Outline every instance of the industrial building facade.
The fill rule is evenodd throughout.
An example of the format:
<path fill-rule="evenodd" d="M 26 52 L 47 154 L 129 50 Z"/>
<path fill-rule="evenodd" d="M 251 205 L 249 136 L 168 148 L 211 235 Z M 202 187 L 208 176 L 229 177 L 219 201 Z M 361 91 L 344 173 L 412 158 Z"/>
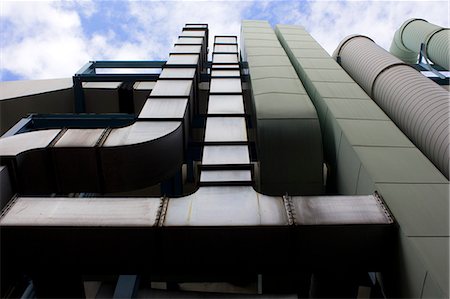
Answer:
<path fill-rule="evenodd" d="M 265 21 L 243 21 L 240 36 L 208 36 L 208 24 L 185 24 L 166 61 L 97 61 L 88 63 L 70 79 L 2 83 L 0 156 L 1 194 L 1 296 L 30 298 L 65 297 L 178 297 L 265 298 L 382 297 L 449 298 L 449 116 L 448 69 L 448 30 L 416 18 L 405 22 L 396 34 L 389 54 L 366 36 L 354 35 L 343 40 L 331 57 L 303 27 L 294 25 L 271 26 Z M 204 287 L 217 281 L 233 285 L 226 290 Z M 201 283 L 203 287 L 192 292 L 185 285 Z M 209 38 L 213 38 L 212 59 L 208 62 Z M 433 73 L 429 79 L 422 72 Z"/>

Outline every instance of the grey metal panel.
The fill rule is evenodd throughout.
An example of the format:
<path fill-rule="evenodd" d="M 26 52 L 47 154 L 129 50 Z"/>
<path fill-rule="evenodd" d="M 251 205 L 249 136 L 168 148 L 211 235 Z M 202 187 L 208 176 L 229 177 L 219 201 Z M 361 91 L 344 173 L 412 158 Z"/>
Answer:
<path fill-rule="evenodd" d="M 208 117 L 206 121 L 205 138 L 205 142 L 212 142 L 243 141 L 247 141 L 247 131 L 245 119 L 244 117 Z"/>
<path fill-rule="evenodd" d="M 225 44 L 221 45 L 222 44 L 218 44 L 214 45 L 214 52 L 232 53 L 237 53 L 238 49 L 237 50 L 237 45 L 229 45 Z"/>
<path fill-rule="evenodd" d="M 238 70 L 212 70 L 211 73 L 211 77 L 220 76 L 229 76 L 240 77 L 240 71 Z"/>
<path fill-rule="evenodd" d="M 341 64 L 354 79 L 367 90 L 371 92 L 374 99 L 378 104 L 392 119 L 397 125 L 414 143 L 439 169 L 448 179 L 449 175 L 449 116 L 448 112 L 450 108 L 448 93 L 433 82 L 408 66 L 398 65 L 400 61 L 368 39 L 363 37 L 355 37 L 344 41 L 340 52 Z"/>
<path fill-rule="evenodd" d="M 185 117 L 188 99 L 178 98 L 149 98 L 146 102 L 138 118 L 152 118 L 156 119 L 171 118 L 177 118 L 181 119 Z"/>
<path fill-rule="evenodd" d="M 102 227 L 107 226 L 154 226 L 157 219 L 157 214 L 162 201 L 158 198 L 66 198 L 18 197 L 4 216 L 0 220 L 0 225 L 4 227 L 7 226 L 69 226 L 73 227 L 86 226 Z"/>
<path fill-rule="evenodd" d="M 392 219 L 388 217 L 385 209 L 381 202 L 373 195 L 365 196 L 336 196 L 292 197 L 295 209 L 295 220 L 297 225 L 334 225 L 357 224 L 386 224 L 393 223 Z"/>
<path fill-rule="evenodd" d="M 242 95 L 210 95 L 209 97 L 208 110 L 208 114 L 244 114 L 244 106 L 243 99 Z"/>
<path fill-rule="evenodd" d="M 218 182 L 239 181 L 251 181 L 251 171 L 249 170 L 203 170 L 201 171 L 200 180 L 202 182 Z"/>
<path fill-rule="evenodd" d="M 159 80 L 156 84 L 150 95 L 151 96 L 189 96 L 191 92 L 192 86 L 192 80 Z"/>
<path fill-rule="evenodd" d="M 215 43 L 219 43 L 217 44 L 224 43 L 237 43 L 237 39 L 234 37 L 215 37 Z"/>
<path fill-rule="evenodd" d="M 168 135 L 175 131 L 181 124 L 180 122 L 172 121 L 156 121 L 154 122 L 137 122 L 129 126 L 121 128 L 112 129 L 110 133 L 105 141 L 102 146 L 105 147 L 115 147 L 127 145 L 133 145 L 135 144 L 149 142 Z"/>
<path fill-rule="evenodd" d="M 218 165 L 241 164 L 250 164 L 248 146 L 244 145 L 230 145 L 210 146 L 208 145 L 203 147 L 203 152 L 202 165 Z"/>
<path fill-rule="evenodd" d="M 13 195 L 13 190 L 11 182 L 11 179 L 8 168 L 5 166 L 0 166 L 0 210 L 2 210 L 5 205 L 9 202 Z"/>
<path fill-rule="evenodd" d="M 212 80 L 211 78 L 210 91 L 212 93 L 238 93 L 242 92 L 241 81 L 240 79 L 233 79 L 213 78 Z"/>
<path fill-rule="evenodd" d="M 104 129 L 68 129 L 60 139 L 55 143 L 54 147 L 94 147 L 97 143 L 104 131 Z"/>
<path fill-rule="evenodd" d="M 237 54 L 214 54 L 213 57 L 213 63 L 238 63 L 238 58 Z"/>
<path fill-rule="evenodd" d="M 198 37 L 204 37 L 205 35 L 205 31 L 203 30 L 183 30 L 180 35 L 181 36 Z"/>
<path fill-rule="evenodd" d="M 203 38 L 187 37 L 181 37 L 177 39 L 176 43 L 181 44 L 202 44 L 203 42 Z"/>
<path fill-rule="evenodd" d="M 176 122 L 154 121 L 155 122 L 137 122 L 130 127 L 118 129 L 113 129 L 103 145 L 100 149 L 100 156 L 101 166 L 103 170 L 104 184 L 104 192 L 115 192 L 139 189 L 153 185 L 173 175 L 180 170 L 183 160 L 184 139 L 183 138 L 183 127 L 180 122 Z M 164 151 L 164 155 L 159 154 Z"/>
<path fill-rule="evenodd" d="M 161 73 L 159 77 L 159 78 L 163 79 L 164 78 L 180 78 L 193 79 L 195 75 L 196 69 L 194 68 L 164 68 Z"/>
<path fill-rule="evenodd" d="M 20 134 L 4 138 L 0 138 L 0 156 L 15 156 L 23 152 L 34 149 L 40 148 L 44 148 L 60 133 L 61 129 L 53 129 L 49 130 L 34 131 Z"/>
<path fill-rule="evenodd" d="M 200 53 L 201 49 L 201 45 L 175 45 L 171 52 L 172 53 Z"/>
<path fill-rule="evenodd" d="M 186 197 L 170 199 L 164 223 L 164 226 L 235 226 L 258 225 L 287 225 L 287 220 L 283 202 L 281 197 L 271 197 L 260 195 L 254 191 L 252 187 L 202 187 L 195 193 Z"/>
<path fill-rule="evenodd" d="M 177 54 L 173 54 L 169 55 L 169 58 L 166 63 L 168 65 L 195 65 L 198 63 L 199 59 L 199 55 L 178 54 Z"/>

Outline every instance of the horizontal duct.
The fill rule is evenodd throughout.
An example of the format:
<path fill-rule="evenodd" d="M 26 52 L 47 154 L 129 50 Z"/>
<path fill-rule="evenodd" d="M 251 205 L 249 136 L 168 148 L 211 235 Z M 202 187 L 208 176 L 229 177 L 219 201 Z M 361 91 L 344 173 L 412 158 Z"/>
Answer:
<path fill-rule="evenodd" d="M 449 179 L 449 94 L 442 88 L 374 43 L 371 39 L 364 36 L 349 36 L 341 42 L 333 55 L 347 72 L 374 100 L 389 116 L 396 124 L 444 175 Z"/>
<path fill-rule="evenodd" d="M 403 23 L 401 27 L 396 31 L 390 49 L 391 53 L 405 62 L 413 64 L 417 63 L 417 59 L 420 52 L 422 42 L 425 46 L 425 49 L 427 56 L 432 62 L 441 66 L 448 70 L 450 67 L 449 58 L 450 32 L 448 28 L 444 28 L 430 23 L 422 19 L 410 19 Z"/>

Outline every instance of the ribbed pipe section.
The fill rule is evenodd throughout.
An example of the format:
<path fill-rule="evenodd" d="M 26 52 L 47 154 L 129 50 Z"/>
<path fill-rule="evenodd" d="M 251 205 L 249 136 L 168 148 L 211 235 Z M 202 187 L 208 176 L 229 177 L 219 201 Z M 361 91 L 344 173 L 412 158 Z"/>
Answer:
<path fill-rule="evenodd" d="M 407 63 L 416 63 L 419 52 L 420 52 L 421 44 L 424 43 L 426 47 L 426 52 L 429 59 L 434 63 L 448 69 L 450 68 L 449 63 L 450 30 L 430 23 L 422 19 L 409 19 L 397 30 L 390 48 L 390 52 Z"/>
<path fill-rule="evenodd" d="M 343 40 L 333 56 L 339 56 L 341 65 L 353 78 L 360 85 L 369 93 L 374 100 L 389 116 L 396 124 L 447 178 L 449 177 L 449 94 L 439 86 L 412 68 L 406 65 L 366 37 L 362 36 L 352 36 Z"/>

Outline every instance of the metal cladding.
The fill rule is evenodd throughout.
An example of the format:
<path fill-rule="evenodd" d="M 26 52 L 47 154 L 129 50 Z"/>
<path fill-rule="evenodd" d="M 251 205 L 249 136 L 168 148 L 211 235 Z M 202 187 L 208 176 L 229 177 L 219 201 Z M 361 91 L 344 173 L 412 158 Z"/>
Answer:
<path fill-rule="evenodd" d="M 241 56 L 248 64 L 256 126 L 257 144 L 259 164 L 259 191 L 265 194 L 278 195 L 286 193 L 298 195 L 319 194 L 323 193 L 323 165 L 322 142 L 319 120 L 314 107 L 301 82 L 298 78 L 287 56 L 267 21 L 243 21 L 241 35 L 242 43 Z"/>
<path fill-rule="evenodd" d="M 449 178 L 449 113 L 450 105 L 448 92 L 377 45 L 370 39 L 363 36 L 350 36 L 343 40 L 333 55 L 338 57 L 341 65 L 364 89 L 391 118 L 397 125 L 446 177 Z"/>
<path fill-rule="evenodd" d="M 125 127 L 101 129 L 75 129 L 47 130 L 28 132 L 0 139 L 0 157 L 15 171 L 18 189 L 21 194 L 38 194 L 56 192 L 64 193 L 77 192 L 97 192 L 104 193 L 134 190 L 153 185 L 172 176 L 181 169 L 189 133 L 189 125 L 195 102 L 195 86 L 200 68 L 203 67 L 207 45 L 206 28 L 184 28 L 179 39 L 190 39 L 190 44 L 175 45 L 173 52 L 164 66 L 160 77 L 152 87 L 152 91 L 135 123 Z"/>
<path fill-rule="evenodd" d="M 448 276 L 449 246 L 448 210 L 449 206 L 449 181 L 388 117 L 352 78 L 323 49 L 302 27 L 289 25 L 277 25 L 276 30 L 277 35 L 316 107 L 321 123 L 325 157 L 331 168 L 331 175 L 327 184 L 335 183 L 338 194 L 369 194 L 377 190 L 383 198 L 399 224 L 398 255 L 391 265 L 398 270 L 392 278 L 393 272 L 388 272 L 394 286 L 390 291 L 393 297 L 405 297 L 410 298 L 424 296 L 448 298 L 449 282 Z M 373 79 L 374 73 L 372 67 L 364 69 Z M 403 91 L 408 91 L 406 86 Z"/>
<path fill-rule="evenodd" d="M 403 23 L 401 27 L 396 32 L 390 48 L 390 52 L 397 57 L 408 63 L 416 63 L 418 55 L 421 49 L 421 44 L 425 44 L 425 52 L 427 56 L 432 62 L 441 66 L 448 70 L 450 67 L 449 48 L 450 32 L 448 28 L 444 28 L 430 23 L 422 19 L 409 19 Z"/>
<path fill-rule="evenodd" d="M 305 197 L 279 197 L 261 195 L 250 186 L 204 186 L 192 195 L 179 198 L 148 198 L 124 197 L 108 198 L 16 197 L 0 219 L 0 226 L 2 230 L 2 260 L 14 261 L 14 269 L 29 271 L 42 268 L 79 273 L 98 272 L 100 266 L 103 274 L 120 274 L 126 271 L 137 271 L 141 274 L 159 274 L 172 271 L 193 275 L 203 271 L 211 275 L 236 275 L 236 270 L 252 273 L 289 273 L 293 275 L 298 268 L 317 270 L 333 266 L 370 271 L 380 271 L 388 266 L 389 246 L 378 246 L 390 241 L 394 231 L 393 220 L 384 205 L 376 195 L 361 196 Z M 32 251 L 23 242 L 35 244 Z M 348 241 L 356 245 L 348 247 Z M 330 256 L 329 248 L 334 248 Z"/>

